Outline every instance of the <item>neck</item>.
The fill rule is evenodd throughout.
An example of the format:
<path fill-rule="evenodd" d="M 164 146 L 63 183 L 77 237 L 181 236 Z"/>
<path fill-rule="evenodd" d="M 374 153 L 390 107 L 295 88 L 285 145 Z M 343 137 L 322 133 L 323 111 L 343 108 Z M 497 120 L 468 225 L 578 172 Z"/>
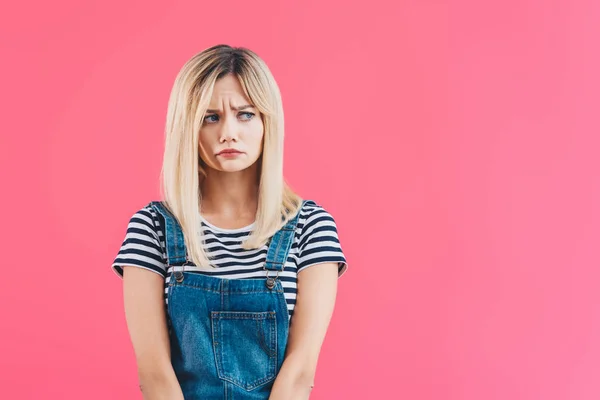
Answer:
<path fill-rule="evenodd" d="M 200 188 L 202 195 L 201 212 L 205 215 L 219 215 L 225 217 L 237 217 L 247 215 L 255 215 L 258 204 L 258 189 L 256 164 L 244 170 L 235 172 L 224 172 L 208 168 L 206 169 L 207 175 L 200 183 Z"/>

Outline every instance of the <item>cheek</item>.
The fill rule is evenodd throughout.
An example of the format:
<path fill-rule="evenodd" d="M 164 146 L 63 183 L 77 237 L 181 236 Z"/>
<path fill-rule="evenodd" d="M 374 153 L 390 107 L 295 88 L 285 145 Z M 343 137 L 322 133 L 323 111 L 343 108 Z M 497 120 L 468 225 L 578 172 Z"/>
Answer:
<path fill-rule="evenodd" d="M 252 146 L 253 150 L 257 155 L 261 153 L 263 149 L 263 145 L 264 135 L 261 133 L 257 133 L 252 136 Z"/>
<path fill-rule="evenodd" d="M 199 141 L 198 152 L 199 150 L 199 156 L 205 161 L 207 161 L 208 155 L 210 152 L 210 146 L 208 142 L 205 137 L 200 136 Z"/>
<path fill-rule="evenodd" d="M 254 125 L 249 135 L 252 141 L 252 142 L 255 146 L 260 147 L 259 151 L 262 150 L 262 145 L 264 138 L 264 128 L 262 122 L 258 122 L 255 127 Z"/>

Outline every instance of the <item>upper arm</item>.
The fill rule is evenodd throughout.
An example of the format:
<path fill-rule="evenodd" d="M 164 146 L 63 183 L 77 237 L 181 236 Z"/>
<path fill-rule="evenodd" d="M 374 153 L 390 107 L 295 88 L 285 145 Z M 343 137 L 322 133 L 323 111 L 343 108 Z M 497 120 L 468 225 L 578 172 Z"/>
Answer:
<path fill-rule="evenodd" d="M 347 264 L 338 237 L 336 224 L 332 215 L 320 206 L 314 204 L 307 216 L 302 222 L 302 231 L 299 238 L 298 255 L 297 289 L 296 302 L 291 320 L 288 342 L 288 351 L 286 357 L 291 356 L 291 363 L 298 364 L 303 373 L 308 375 L 307 379 L 313 380 L 316 369 L 317 361 L 333 312 L 337 292 L 338 278 L 347 270 Z"/>
<path fill-rule="evenodd" d="M 319 264 L 328 263 L 338 263 L 338 277 L 341 277 L 343 273 L 347 270 L 347 263 L 339 240 L 336 222 L 332 215 L 321 206 L 313 206 L 306 218 L 302 222 L 302 230 L 299 237 L 298 254 L 298 274 L 304 270 Z"/>
<path fill-rule="evenodd" d="M 170 367 L 170 350 L 164 298 L 164 279 L 159 275 L 150 271 L 140 268 L 125 266 L 123 278 L 123 290 L 126 321 L 136 359 L 139 374 L 153 375 L 157 376 L 164 373 L 166 368 Z"/>
<path fill-rule="evenodd" d="M 112 269 L 123 278 L 123 288 L 125 312 L 127 325 L 138 365 L 138 370 L 142 373 L 152 375 L 160 374 L 170 361 L 170 349 L 168 335 L 168 329 L 164 297 L 164 286 L 166 274 L 166 263 L 164 251 L 159 235 L 159 227 L 156 214 L 147 206 L 137 211 L 131 218 L 127 226 L 126 234 L 118 253 L 112 265 Z"/>
<path fill-rule="evenodd" d="M 164 249 L 164 245 L 159 236 L 159 231 L 162 231 L 157 215 L 153 210 L 146 206 L 133 214 L 128 223 L 125 236 L 120 248 L 112 264 L 112 270 L 122 277 L 124 266 L 133 266 L 151 271 L 163 277 L 167 276 L 166 265 L 166 255 Z"/>
<path fill-rule="evenodd" d="M 303 374 L 307 375 L 307 379 L 313 380 L 317 365 L 318 357 L 334 310 L 334 306 L 337 293 L 338 269 L 338 263 L 326 263 L 312 268 L 308 268 L 298 273 L 298 283 L 296 303 L 293 316 L 291 322 L 286 353 L 286 357 L 291 357 L 298 365 Z"/>

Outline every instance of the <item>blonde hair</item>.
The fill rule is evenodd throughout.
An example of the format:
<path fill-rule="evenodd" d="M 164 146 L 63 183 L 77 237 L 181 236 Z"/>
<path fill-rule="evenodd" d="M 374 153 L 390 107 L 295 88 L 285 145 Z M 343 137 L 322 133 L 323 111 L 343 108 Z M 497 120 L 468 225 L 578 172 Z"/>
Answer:
<path fill-rule="evenodd" d="M 284 119 L 281 96 L 277 83 L 263 60 L 251 50 L 221 44 L 206 49 L 195 55 L 183 65 L 176 78 L 169 99 L 165 131 L 165 145 L 163 163 L 161 171 L 161 189 L 164 203 L 181 225 L 188 251 L 188 259 L 199 267 L 211 267 L 210 258 L 203 248 L 204 241 L 199 217 L 201 208 L 200 175 L 206 176 L 199 155 L 199 132 L 217 80 L 231 73 L 238 78 L 246 95 L 261 114 L 264 127 L 263 151 L 257 162 L 259 178 L 258 205 L 253 232 L 241 245 L 246 249 L 258 248 L 264 245 L 273 234 L 298 213 L 303 199 L 291 189 L 283 177 Z"/>

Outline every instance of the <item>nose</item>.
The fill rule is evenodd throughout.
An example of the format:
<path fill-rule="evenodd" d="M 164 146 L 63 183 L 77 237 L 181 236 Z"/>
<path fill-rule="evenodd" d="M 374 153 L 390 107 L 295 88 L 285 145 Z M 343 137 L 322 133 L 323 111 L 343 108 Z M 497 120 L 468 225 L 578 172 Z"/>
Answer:
<path fill-rule="evenodd" d="M 220 136 L 220 142 L 228 142 L 233 141 L 238 139 L 238 133 L 237 129 L 238 129 L 237 123 L 234 117 L 227 115 L 224 119 L 221 129 Z"/>

